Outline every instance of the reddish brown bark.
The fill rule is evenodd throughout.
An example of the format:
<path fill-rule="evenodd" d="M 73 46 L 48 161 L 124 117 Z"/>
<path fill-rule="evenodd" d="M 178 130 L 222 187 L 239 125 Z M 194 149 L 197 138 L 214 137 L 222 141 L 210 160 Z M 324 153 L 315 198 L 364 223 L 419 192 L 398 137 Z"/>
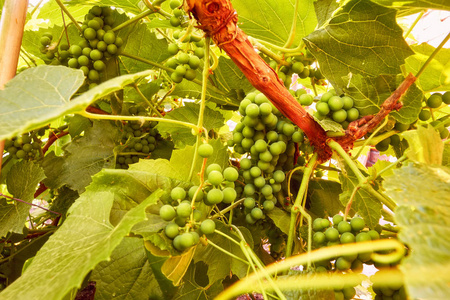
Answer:
<path fill-rule="evenodd" d="M 283 82 L 278 77 L 276 73 L 257 53 L 248 39 L 247 35 L 237 26 L 238 17 L 229 0 L 185 0 L 185 9 L 192 14 L 199 24 L 199 28 L 203 30 L 233 61 L 241 70 L 253 86 L 268 97 L 278 110 L 303 130 L 318 154 L 321 162 L 328 160 L 331 156 L 331 150 L 327 144 L 328 138 L 323 128 L 306 112 L 285 87 Z M 353 147 L 353 143 L 379 124 L 393 109 L 401 109 L 399 99 L 416 79 L 411 73 L 399 87 L 383 104 L 379 113 L 374 116 L 368 116 L 351 123 L 344 137 L 334 138 L 347 151 Z"/>
<path fill-rule="evenodd" d="M 207 0 L 199 1 L 191 0 L 186 2 L 188 9 L 201 25 L 200 28 L 205 31 L 222 50 L 224 50 L 233 61 L 242 71 L 247 78 L 254 87 L 267 96 L 277 109 L 303 130 L 318 153 L 321 160 L 325 161 L 329 159 L 331 155 L 331 151 L 326 143 L 327 137 L 326 133 L 323 129 L 303 108 L 288 91 L 273 69 L 259 56 L 248 39 L 247 35 L 236 25 L 238 17 L 229 0 Z"/>

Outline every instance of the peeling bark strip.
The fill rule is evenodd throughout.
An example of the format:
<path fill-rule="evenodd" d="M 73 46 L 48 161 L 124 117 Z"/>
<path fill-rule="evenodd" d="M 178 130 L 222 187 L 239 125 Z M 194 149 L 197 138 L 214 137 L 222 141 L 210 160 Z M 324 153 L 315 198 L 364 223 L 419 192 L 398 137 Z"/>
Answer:
<path fill-rule="evenodd" d="M 288 91 L 273 69 L 258 55 L 249 41 L 246 34 L 237 26 L 238 17 L 229 0 L 185 0 L 186 11 L 191 12 L 200 24 L 199 28 L 203 30 L 207 35 L 211 36 L 214 42 L 223 50 L 224 50 L 233 61 L 241 70 L 253 86 L 269 98 L 276 108 L 294 123 L 302 129 L 309 139 L 318 154 L 321 161 L 327 161 L 331 156 L 331 150 L 326 143 L 327 136 L 324 130 L 303 108 Z"/>
<path fill-rule="evenodd" d="M 229 0 L 185 0 L 185 10 L 191 13 L 200 24 L 199 28 L 203 30 L 221 49 L 225 51 L 228 55 L 244 74 L 251 84 L 270 99 L 277 109 L 304 131 L 319 157 L 320 162 L 327 161 L 331 156 L 331 150 L 326 142 L 328 138 L 324 130 L 303 108 L 288 91 L 273 69 L 258 55 L 249 41 L 246 34 L 237 26 L 238 17 Z M 379 112 L 375 115 L 366 116 L 351 123 L 344 137 L 333 138 L 347 151 L 353 147 L 354 142 L 362 137 L 375 127 L 393 110 L 399 110 L 402 105 L 400 98 L 417 79 L 410 73 L 405 80 L 383 104 Z"/>

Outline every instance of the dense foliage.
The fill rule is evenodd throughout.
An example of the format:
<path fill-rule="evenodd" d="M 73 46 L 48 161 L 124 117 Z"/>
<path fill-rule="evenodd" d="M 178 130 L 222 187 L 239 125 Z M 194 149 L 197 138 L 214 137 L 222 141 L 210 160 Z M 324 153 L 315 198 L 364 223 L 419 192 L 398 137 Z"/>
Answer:
<path fill-rule="evenodd" d="M 243 294 L 259 293 L 266 299 L 351 299 L 362 297 L 377 299 L 433 299 L 449 297 L 450 160 L 448 139 L 450 122 L 450 50 L 425 44 L 408 44 L 404 33 L 410 29 L 398 26 L 402 18 L 426 9 L 450 10 L 447 1 L 321 0 L 233 1 L 241 27 L 263 60 L 276 72 L 280 81 L 327 133 L 333 158 L 322 162 L 309 136 L 291 120 L 284 116 L 264 93 L 255 89 L 236 65 L 198 27 L 194 18 L 186 12 L 189 1 L 109 0 L 52 0 L 29 7 L 17 75 L 0 92 L 0 140 L 5 140 L 0 182 L 0 299 L 90 299 L 95 293 L 95 299 L 231 299 Z M 378 127 L 356 142 L 349 152 L 336 142 L 354 125 L 370 119 L 410 72 L 419 78 L 401 97 L 402 107 L 390 113 Z"/>

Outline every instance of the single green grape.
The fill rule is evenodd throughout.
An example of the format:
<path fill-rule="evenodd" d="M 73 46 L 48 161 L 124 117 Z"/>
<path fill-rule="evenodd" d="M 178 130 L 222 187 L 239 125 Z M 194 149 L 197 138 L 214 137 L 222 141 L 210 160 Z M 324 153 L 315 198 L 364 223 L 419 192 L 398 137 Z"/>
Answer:
<path fill-rule="evenodd" d="M 215 229 L 216 226 L 214 221 L 210 219 L 207 219 L 203 221 L 200 226 L 200 231 L 201 229 L 202 233 L 206 235 L 214 233 Z"/>
<path fill-rule="evenodd" d="M 206 143 L 202 143 L 198 148 L 198 153 L 201 157 L 206 158 L 210 157 L 213 153 L 214 150 L 212 145 Z"/>
<path fill-rule="evenodd" d="M 166 204 L 161 207 L 159 212 L 162 219 L 166 221 L 170 221 L 174 218 L 175 218 L 177 213 L 173 207 L 173 206 Z"/>
<path fill-rule="evenodd" d="M 179 217 L 183 217 L 185 218 L 189 217 L 192 211 L 192 208 L 189 202 L 182 202 L 177 206 L 176 211 L 176 212 Z"/>
<path fill-rule="evenodd" d="M 174 188 L 173 188 L 170 195 L 173 201 L 174 200 L 184 200 L 186 196 L 186 191 L 181 187 L 176 187 Z"/>
<path fill-rule="evenodd" d="M 214 170 L 208 174 L 208 182 L 215 186 L 219 185 L 223 182 L 224 178 L 222 172 Z"/>
<path fill-rule="evenodd" d="M 174 239 L 179 233 L 179 226 L 177 224 L 173 223 L 168 223 L 170 224 L 167 224 L 164 231 L 167 237 L 171 239 Z"/>
<path fill-rule="evenodd" d="M 351 219 L 350 224 L 352 228 L 353 231 L 356 232 L 360 231 L 360 230 L 364 229 L 365 225 L 365 221 L 361 218 L 359 217 L 355 217 Z"/>
<path fill-rule="evenodd" d="M 232 182 L 236 181 L 237 180 L 239 176 L 239 172 L 233 167 L 228 167 L 223 171 L 223 175 L 225 179 L 226 180 Z"/>

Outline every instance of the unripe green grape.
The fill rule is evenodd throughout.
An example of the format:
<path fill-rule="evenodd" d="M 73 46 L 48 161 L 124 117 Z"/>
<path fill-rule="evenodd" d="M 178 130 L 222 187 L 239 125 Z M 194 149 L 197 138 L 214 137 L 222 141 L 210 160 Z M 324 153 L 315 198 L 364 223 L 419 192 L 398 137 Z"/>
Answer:
<path fill-rule="evenodd" d="M 255 186 L 252 184 L 246 184 L 244 188 L 244 192 L 243 190 L 244 195 L 249 196 L 253 196 L 255 193 Z"/>
<path fill-rule="evenodd" d="M 316 104 L 316 109 L 319 114 L 324 116 L 328 114 L 330 111 L 328 104 L 324 102 L 320 102 Z"/>
<path fill-rule="evenodd" d="M 87 56 L 83 55 L 82 55 L 78 57 L 78 64 L 81 66 L 88 66 L 90 62 L 89 58 Z"/>
<path fill-rule="evenodd" d="M 118 47 L 114 44 L 110 44 L 109 46 L 108 44 L 106 49 L 109 54 L 113 55 L 117 54 L 118 51 Z"/>
<path fill-rule="evenodd" d="M 94 62 L 93 66 L 95 70 L 99 71 L 103 71 L 106 67 L 105 63 L 103 61 L 99 60 L 98 60 Z"/>
<path fill-rule="evenodd" d="M 420 113 L 419 114 L 419 119 L 422 121 L 426 121 L 430 119 L 431 117 L 431 112 L 428 110 L 422 109 Z"/>
<path fill-rule="evenodd" d="M 271 150 L 269 150 L 272 155 L 280 155 L 283 151 L 283 147 L 280 142 L 276 142 L 276 143 L 271 144 L 269 148 Z"/>
<path fill-rule="evenodd" d="M 176 212 L 174 208 L 170 205 L 166 204 L 161 207 L 159 213 L 161 218 L 166 221 L 171 221 L 176 216 Z"/>
<path fill-rule="evenodd" d="M 339 232 L 336 228 L 330 227 L 326 229 L 325 234 L 326 237 L 328 241 L 333 242 L 335 242 L 339 240 Z"/>
<path fill-rule="evenodd" d="M 172 57 L 173 58 L 169 58 L 166 63 L 166 66 L 170 68 L 175 69 L 178 65 L 179 63 L 177 59 Z"/>
<path fill-rule="evenodd" d="M 405 131 L 409 129 L 410 124 L 405 124 L 398 122 L 396 122 L 395 125 L 395 129 L 401 132 Z"/>
<path fill-rule="evenodd" d="M 353 299 L 356 294 L 356 291 L 354 287 L 345 287 L 342 290 L 343 295 L 344 293 L 344 299 L 348 300 Z"/>
<path fill-rule="evenodd" d="M 22 150 L 23 150 L 28 153 L 29 152 L 31 152 L 33 148 L 33 146 L 31 144 L 27 143 L 22 146 Z"/>
<path fill-rule="evenodd" d="M 170 21 L 171 26 L 176 27 L 180 26 L 181 25 L 181 21 L 178 17 L 174 16 L 172 16 L 169 21 Z"/>
<path fill-rule="evenodd" d="M 333 216 L 332 220 L 334 225 L 337 226 L 340 222 L 344 220 L 343 216 L 342 216 L 338 214 L 337 214 Z"/>
<path fill-rule="evenodd" d="M 78 59 L 76 58 L 71 58 L 68 62 L 68 66 L 71 68 L 78 68 Z"/>
<path fill-rule="evenodd" d="M 222 202 L 224 197 L 223 192 L 219 189 L 213 188 L 215 189 L 212 189 L 208 192 L 206 197 L 208 202 L 209 203 L 213 205 Z"/>
<path fill-rule="evenodd" d="M 89 46 L 93 49 L 97 48 L 97 46 L 99 41 L 98 39 L 94 39 L 89 41 Z"/>
<path fill-rule="evenodd" d="M 241 143 L 242 147 L 247 150 L 248 150 L 254 145 L 254 141 L 250 138 L 244 138 Z"/>
<path fill-rule="evenodd" d="M 178 57 L 178 61 L 182 64 L 187 64 L 189 62 L 190 56 L 188 54 L 184 53 L 180 53 Z"/>
<path fill-rule="evenodd" d="M 173 223 L 169 223 L 165 228 L 165 234 L 168 238 L 173 239 L 179 234 L 179 226 L 177 224 Z"/>
<path fill-rule="evenodd" d="M 97 40 L 98 38 L 101 42 L 102 41 L 104 36 L 106 32 L 106 31 L 102 29 L 98 29 L 100 30 L 97 30 L 97 36 L 96 34 Z"/>
<path fill-rule="evenodd" d="M 304 66 L 302 62 L 297 62 L 293 63 L 291 68 L 292 72 L 299 74 L 304 70 Z"/>
<path fill-rule="evenodd" d="M 355 236 L 350 232 L 346 232 L 342 233 L 342 234 L 340 238 L 340 242 L 343 244 L 347 243 L 351 243 L 355 242 Z"/>
<path fill-rule="evenodd" d="M 347 261 L 345 258 L 341 257 L 340 257 L 336 260 L 335 267 L 336 265 L 336 269 L 343 271 L 350 269 L 351 265 L 351 262 Z"/>
<path fill-rule="evenodd" d="M 371 238 L 371 240 L 375 240 L 380 239 L 380 234 L 375 230 L 369 230 L 368 233 Z"/>
<path fill-rule="evenodd" d="M 206 158 L 210 157 L 213 154 L 214 150 L 213 146 L 209 144 L 205 143 L 202 143 L 198 148 L 198 153 L 201 157 Z"/>
<path fill-rule="evenodd" d="M 326 237 L 324 233 L 319 231 L 320 232 L 315 232 L 313 236 L 313 243 L 316 245 L 321 245 L 325 243 L 326 241 Z"/>
<path fill-rule="evenodd" d="M 350 224 L 352 228 L 353 231 L 356 232 L 360 231 L 360 230 L 364 229 L 365 225 L 365 221 L 361 218 L 359 217 L 355 217 L 351 219 Z"/>
<path fill-rule="evenodd" d="M 344 102 L 342 98 L 338 96 L 332 96 L 328 101 L 328 105 L 330 109 L 330 110 L 334 111 L 338 111 L 344 108 Z"/>
<path fill-rule="evenodd" d="M 44 32 L 43 35 L 44 37 L 48 37 L 50 40 L 53 40 L 53 36 L 52 33 L 48 32 Z"/>
<path fill-rule="evenodd" d="M 442 104 L 442 95 L 439 93 L 433 93 L 427 100 L 427 106 L 431 108 L 439 108 Z"/>
<path fill-rule="evenodd" d="M 61 61 L 63 61 L 69 58 L 70 54 L 69 51 L 64 50 L 59 52 L 59 57 Z"/>
<path fill-rule="evenodd" d="M 330 225 L 330 221 L 327 219 L 325 218 L 321 220 L 322 229 L 323 228 L 328 228 Z"/>
<path fill-rule="evenodd" d="M 120 37 L 116 37 L 115 46 L 116 44 L 117 48 L 120 48 L 123 44 L 124 42 L 122 38 Z"/>
<path fill-rule="evenodd" d="M 244 203 L 244 207 L 248 209 L 251 209 L 255 207 L 255 199 L 251 197 L 247 197 L 246 199 L 245 197 Z"/>
<path fill-rule="evenodd" d="M 195 240 L 193 236 L 193 235 L 189 234 L 191 233 L 186 232 L 181 235 L 179 235 L 180 239 L 180 245 L 182 249 L 187 249 L 191 247 L 195 244 Z"/>
<path fill-rule="evenodd" d="M 16 158 L 22 159 L 26 157 L 27 155 L 27 153 L 23 150 L 21 149 L 17 151 L 15 155 L 18 157 Z"/>
<path fill-rule="evenodd" d="M 242 131 L 242 135 L 246 138 L 253 138 L 254 134 L 255 136 L 255 132 L 254 128 L 247 126 L 245 126 Z"/>
<path fill-rule="evenodd" d="M 325 93 L 321 96 L 320 101 L 323 102 L 328 102 L 331 97 L 335 96 L 335 93 L 331 92 L 333 91 L 329 91 Z"/>
<path fill-rule="evenodd" d="M 88 40 L 92 40 L 96 39 L 97 33 L 95 29 L 91 28 L 86 28 L 83 33 L 84 37 Z"/>
<path fill-rule="evenodd" d="M 347 222 L 346 221 L 342 221 L 338 223 L 337 228 L 340 234 L 341 233 L 350 232 L 352 229 L 351 225 Z"/>
<path fill-rule="evenodd" d="M 98 71 L 94 70 L 90 70 L 88 74 L 88 78 L 92 81 L 98 81 L 100 79 L 100 75 L 99 75 Z"/>
<path fill-rule="evenodd" d="M 237 180 L 239 176 L 239 172 L 233 167 L 227 167 L 223 172 L 223 173 L 225 180 L 232 182 L 236 181 Z"/>
<path fill-rule="evenodd" d="M 176 211 L 177 215 L 180 217 L 185 218 L 189 217 L 192 211 L 192 208 L 189 202 L 182 202 L 177 206 Z"/>
<path fill-rule="evenodd" d="M 186 191 L 181 187 L 177 187 L 173 188 L 170 195 L 172 200 L 184 200 L 186 196 Z"/>
<path fill-rule="evenodd" d="M 183 79 L 183 75 L 178 74 L 180 73 L 174 72 L 170 75 L 170 76 L 172 80 L 176 83 L 180 83 Z"/>
<path fill-rule="evenodd" d="M 101 28 L 100 24 L 97 19 L 93 19 L 88 22 L 88 27 L 91 28 L 96 31 L 100 29 Z"/>
<path fill-rule="evenodd" d="M 299 100 L 300 104 L 304 106 L 310 106 L 314 101 L 314 99 L 312 95 L 308 94 L 302 94 L 301 96 L 300 94 Z"/>
<path fill-rule="evenodd" d="M 196 69 L 200 66 L 200 58 L 199 58 L 196 56 L 190 56 L 188 63 L 188 64 L 191 68 L 195 70 Z"/>
<path fill-rule="evenodd" d="M 266 197 L 267 197 L 273 194 L 273 190 L 271 185 L 266 185 L 268 184 L 264 185 L 261 189 L 261 194 L 265 196 Z"/>
<path fill-rule="evenodd" d="M 103 57 L 103 53 L 97 49 L 95 49 L 90 52 L 90 58 L 95 61 L 97 60 L 101 60 Z"/>
<path fill-rule="evenodd" d="M 300 78 L 304 79 L 308 77 L 310 74 L 310 69 L 306 67 L 305 67 L 302 72 L 298 74 Z"/>
<path fill-rule="evenodd" d="M 171 55 L 176 55 L 178 53 L 179 49 L 178 45 L 176 43 L 172 43 L 168 45 L 168 53 Z"/>
<path fill-rule="evenodd" d="M 172 10 L 177 8 L 181 6 L 183 4 L 178 0 L 171 0 L 169 6 L 170 4 L 170 7 Z"/>
<path fill-rule="evenodd" d="M 294 125 L 289 123 L 285 123 L 283 126 L 282 130 L 283 134 L 284 134 L 289 137 L 292 136 L 292 135 L 295 131 L 295 129 Z"/>
<path fill-rule="evenodd" d="M 271 114 L 272 112 L 272 106 L 268 103 L 262 103 L 259 107 L 260 112 L 261 116 L 267 116 Z"/>
<path fill-rule="evenodd" d="M 270 151 L 269 152 L 268 150 L 264 152 L 259 155 L 260 162 L 264 162 L 269 163 L 273 160 L 273 156 Z M 267 170 L 267 169 L 268 168 L 264 169 Z"/>
<path fill-rule="evenodd" d="M 46 54 L 47 59 L 51 60 L 55 57 L 55 53 L 51 51 L 48 51 Z"/>
<path fill-rule="evenodd" d="M 77 57 L 81 55 L 82 53 L 82 48 L 78 45 L 71 45 L 69 49 L 69 53 L 73 55 L 75 57 Z"/>
<path fill-rule="evenodd" d="M 233 202 L 237 197 L 237 193 L 235 189 L 231 187 L 225 187 L 227 188 L 223 189 L 223 193 L 224 197 L 223 198 L 223 202 L 228 204 Z"/>
<path fill-rule="evenodd" d="M 450 91 L 445 92 L 442 96 L 442 99 L 445 104 L 449 105 L 450 103 Z"/>
<path fill-rule="evenodd" d="M 203 221 L 200 226 L 200 231 L 201 229 L 202 233 L 206 235 L 214 233 L 215 229 L 216 226 L 214 221 L 210 219 L 207 219 Z"/>
<path fill-rule="evenodd" d="M 250 213 L 252 218 L 256 220 L 257 220 L 261 219 L 264 215 L 263 211 L 259 208 L 258 207 L 254 207 L 251 211 L 251 213 Z"/>
<path fill-rule="evenodd" d="M 347 118 L 347 112 L 343 109 L 336 111 L 333 112 L 332 117 L 335 122 L 340 123 L 344 122 Z"/>
<path fill-rule="evenodd" d="M 347 111 L 353 107 L 354 103 L 353 99 L 348 96 L 344 96 L 343 98 L 342 96 L 342 100 L 344 104 L 343 109 L 347 110 Z"/>
<path fill-rule="evenodd" d="M 109 45 L 110 44 L 114 44 L 116 40 L 116 36 L 114 32 L 112 31 L 108 31 L 110 32 L 106 32 L 103 37 L 103 41 L 107 44 Z"/>
<path fill-rule="evenodd" d="M 107 44 L 103 41 L 99 41 L 97 44 L 97 49 L 102 52 L 105 52 L 107 49 Z"/>
<path fill-rule="evenodd" d="M 260 152 L 265 152 L 267 149 L 267 143 L 263 140 L 257 140 L 255 143 L 255 147 L 256 151 L 262 153 Z"/>
<path fill-rule="evenodd" d="M 47 46 L 51 43 L 51 39 L 50 38 L 46 36 L 42 36 L 40 40 L 41 45 L 43 46 Z"/>
<path fill-rule="evenodd" d="M 356 235 L 356 242 L 359 242 L 368 241 L 372 240 L 370 235 L 366 232 L 361 232 Z"/>
<path fill-rule="evenodd" d="M 216 170 L 212 171 L 208 174 L 208 180 L 211 184 L 216 186 L 221 184 L 222 183 L 224 178 L 223 177 L 222 173 L 219 171 L 214 171 Z"/>
<path fill-rule="evenodd" d="M 390 143 L 391 139 L 389 138 L 387 138 L 381 141 L 377 144 L 375 146 L 378 151 L 382 152 L 388 150 Z"/>
<path fill-rule="evenodd" d="M 263 188 L 261 187 L 265 186 L 266 182 L 264 177 L 262 176 L 258 176 L 260 177 L 255 178 L 253 182 L 254 186 L 258 188 Z"/>
<path fill-rule="evenodd" d="M 347 119 L 345 119 L 349 122 L 351 122 L 357 120 L 359 117 L 359 113 L 358 109 L 354 108 L 350 108 L 352 109 L 347 110 Z"/>
<path fill-rule="evenodd" d="M 271 200 L 267 200 L 263 202 L 263 208 L 265 211 L 269 211 L 273 210 L 275 205 L 273 201 Z"/>
<path fill-rule="evenodd" d="M 222 169 L 220 165 L 213 163 L 215 164 L 210 164 L 206 169 L 206 170 L 205 174 L 208 175 L 211 171 L 215 170 L 216 171 L 222 172 Z"/>
<path fill-rule="evenodd" d="M 256 104 L 252 103 L 248 105 L 245 110 L 246 115 L 252 118 L 254 118 L 258 117 L 260 113 L 259 106 Z"/>
<path fill-rule="evenodd" d="M 252 164 L 251 160 L 247 158 L 242 158 L 244 159 L 241 159 L 240 163 L 240 167 L 245 170 L 246 170 L 250 169 Z"/>

